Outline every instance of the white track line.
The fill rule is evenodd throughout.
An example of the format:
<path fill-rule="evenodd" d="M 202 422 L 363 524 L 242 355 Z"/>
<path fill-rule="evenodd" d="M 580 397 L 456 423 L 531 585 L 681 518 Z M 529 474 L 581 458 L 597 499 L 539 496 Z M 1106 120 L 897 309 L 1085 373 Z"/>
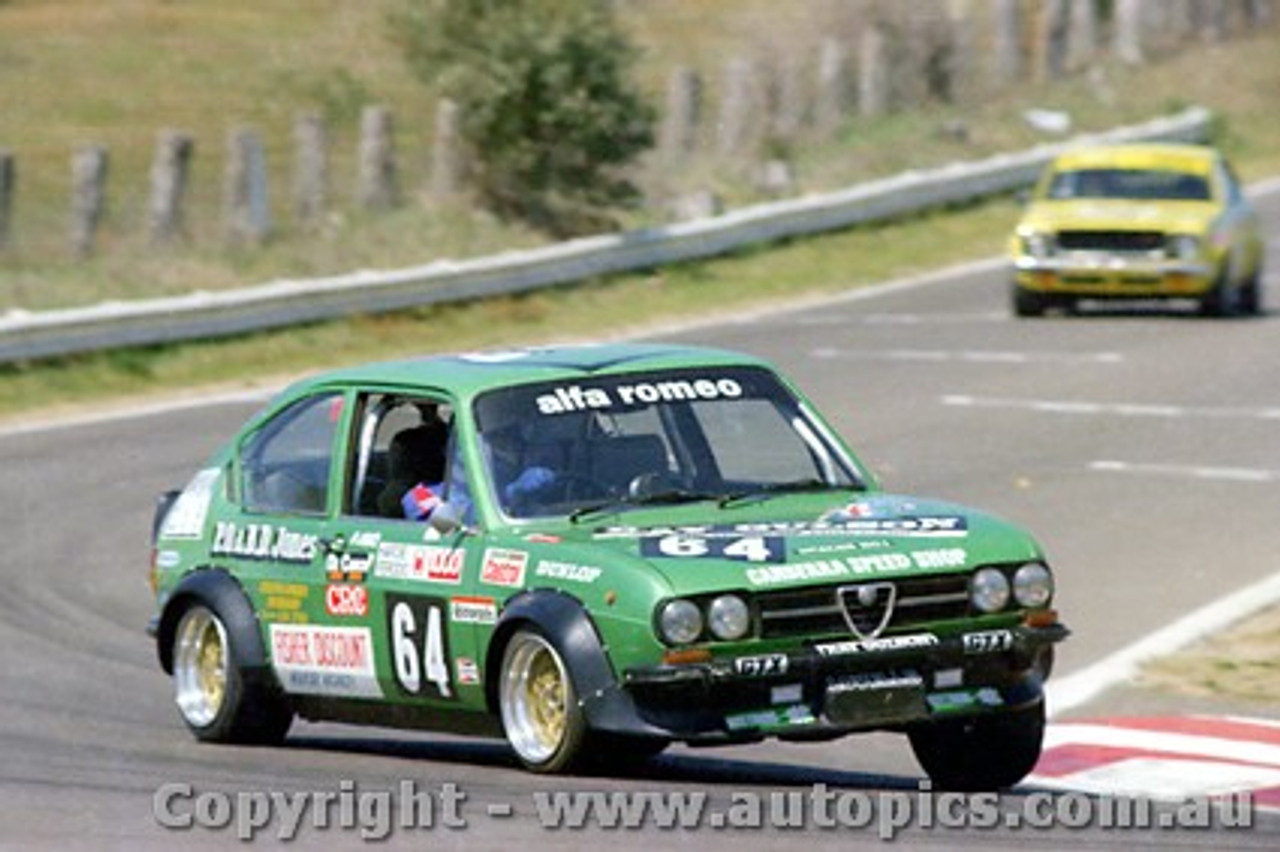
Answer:
<path fill-rule="evenodd" d="M 1257 468 L 1247 468 L 1141 463 L 1135 463 L 1112 460 L 1100 460 L 1089 463 L 1089 469 L 1095 472 L 1196 479 L 1201 480 L 1253 483 L 1271 483 L 1280 481 L 1280 470 Z"/>
<path fill-rule="evenodd" d="M 1145 662 L 1167 655 L 1280 602 L 1280 572 L 1262 580 L 1217 600 L 1117 651 L 1098 662 L 1065 676 L 1052 679 L 1047 684 L 1049 713 L 1055 717 L 1084 705 L 1112 687 L 1128 683 Z"/>

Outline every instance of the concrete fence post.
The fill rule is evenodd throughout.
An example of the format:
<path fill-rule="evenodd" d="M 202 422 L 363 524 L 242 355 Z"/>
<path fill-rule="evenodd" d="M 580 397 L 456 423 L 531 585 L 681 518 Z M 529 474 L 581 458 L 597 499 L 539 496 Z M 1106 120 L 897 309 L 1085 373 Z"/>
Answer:
<path fill-rule="evenodd" d="M 176 130 L 161 131 L 150 171 L 150 197 L 148 207 L 148 235 L 152 245 L 167 244 L 180 234 L 184 223 L 183 206 L 189 177 L 190 165 L 194 150 L 194 140 L 188 133 Z"/>
<path fill-rule="evenodd" d="M 108 150 L 102 145 L 85 145 L 72 154 L 72 188 L 70 238 L 71 254 L 78 259 L 86 259 L 93 254 L 96 234 L 106 205 L 106 184 L 108 172 Z"/>
<path fill-rule="evenodd" d="M 740 153 L 749 148 L 754 141 L 760 109 L 756 67 L 751 61 L 741 57 L 733 57 L 726 63 L 720 98 L 717 132 L 717 150 L 722 156 Z"/>
<path fill-rule="evenodd" d="M 834 38 L 827 38 L 822 41 L 819 56 L 814 114 L 815 127 L 822 136 L 830 136 L 840 125 L 847 113 L 849 98 L 848 76 L 849 68 L 848 50 L 842 42 Z"/>
<path fill-rule="evenodd" d="M 12 220 L 13 202 L 16 186 L 16 162 L 13 154 L 9 149 L 0 148 L 0 250 L 7 248 L 12 238 Z"/>
<path fill-rule="evenodd" d="M 444 97 L 438 102 L 435 115 L 435 134 L 433 143 L 430 194 L 436 201 L 444 201 L 457 195 L 462 189 L 467 169 L 461 133 L 461 109 L 457 102 Z"/>
<path fill-rule="evenodd" d="M 370 105 L 362 110 L 359 151 L 357 197 L 360 207 L 369 210 L 383 210 L 392 208 L 398 203 L 397 170 L 393 134 L 393 119 L 391 111 L 386 106 Z"/>
<path fill-rule="evenodd" d="M 1065 61 L 1066 69 L 1073 72 L 1087 69 L 1096 58 L 1098 50 L 1099 28 L 1099 18 L 1097 0 L 1069 0 L 1069 15 L 1066 56 Z"/>
<path fill-rule="evenodd" d="M 703 106 L 703 79 L 693 70 L 681 67 L 672 71 L 668 79 L 665 107 L 659 137 L 659 151 L 665 158 L 674 159 L 691 154 L 696 147 Z"/>
<path fill-rule="evenodd" d="M 1117 58 L 1128 65 L 1138 65 L 1144 63 L 1143 37 L 1144 25 L 1143 4 L 1142 0 L 1115 0 L 1113 11 L 1113 49 Z"/>
<path fill-rule="evenodd" d="M 888 40 L 885 30 L 880 25 L 869 25 L 862 32 L 860 42 L 859 69 L 859 114 L 864 117 L 873 117 L 883 115 L 889 110 L 891 73 Z"/>
<path fill-rule="evenodd" d="M 294 213 L 299 222 L 313 226 L 323 218 L 328 202 L 329 142 L 327 125 L 319 113 L 306 113 L 297 118 L 294 130 L 296 158 L 294 177 Z"/>
<path fill-rule="evenodd" d="M 234 246 L 256 246 L 265 242 L 271 229 L 265 153 L 261 139 L 257 132 L 247 127 L 236 127 L 229 132 L 226 167 L 224 177 L 224 210 L 227 241 Z"/>
<path fill-rule="evenodd" d="M 991 8 L 993 41 L 992 72 L 997 87 L 1002 87 L 1018 79 L 1022 71 L 1022 13 L 1018 0 L 993 0 Z"/>

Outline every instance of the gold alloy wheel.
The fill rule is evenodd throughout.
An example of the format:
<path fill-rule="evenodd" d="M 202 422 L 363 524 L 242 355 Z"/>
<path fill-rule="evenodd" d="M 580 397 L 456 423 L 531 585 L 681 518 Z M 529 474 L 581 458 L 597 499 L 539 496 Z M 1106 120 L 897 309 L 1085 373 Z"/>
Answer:
<path fill-rule="evenodd" d="M 572 690 L 563 662 L 556 650 L 541 636 L 526 631 L 515 635 L 505 651 L 500 693 L 502 719 L 508 740 L 519 756 L 529 764 L 543 764 L 552 759 L 564 743 L 568 729 L 568 716 Z"/>
<path fill-rule="evenodd" d="M 173 663 L 176 701 L 185 720 L 195 728 L 207 727 L 216 719 L 225 702 L 228 676 L 228 645 L 224 626 L 214 613 L 202 605 L 196 605 L 185 612 L 177 628 Z"/>

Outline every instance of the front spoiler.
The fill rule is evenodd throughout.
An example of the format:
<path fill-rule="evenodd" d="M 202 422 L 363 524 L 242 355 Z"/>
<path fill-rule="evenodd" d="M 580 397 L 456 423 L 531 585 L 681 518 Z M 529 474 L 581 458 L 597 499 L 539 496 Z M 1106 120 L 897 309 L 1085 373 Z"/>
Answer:
<path fill-rule="evenodd" d="M 702 663 L 633 668 L 623 672 L 622 686 L 633 700 L 639 730 L 704 744 L 758 739 L 765 736 L 801 739 L 838 736 L 855 731 L 901 727 L 938 718 L 1003 711 L 1031 705 L 1043 699 L 1043 685 L 1051 660 L 1051 646 L 1070 635 L 1066 626 L 1056 623 L 1039 627 L 1018 626 L 999 630 L 978 630 L 947 637 L 927 633 L 865 641 L 818 641 L 798 652 L 720 659 Z"/>

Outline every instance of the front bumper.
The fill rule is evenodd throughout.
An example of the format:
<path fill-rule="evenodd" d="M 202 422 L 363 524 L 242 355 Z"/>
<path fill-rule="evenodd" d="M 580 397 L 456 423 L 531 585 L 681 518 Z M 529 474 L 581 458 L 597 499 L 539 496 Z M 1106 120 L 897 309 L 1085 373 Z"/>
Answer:
<path fill-rule="evenodd" d="M 709 662 L 636 668 L 624 672 L 622 684 L 646 730 L 695 743 L 746 741 L 768 736 L 797 739 L 821 739 L 861 730 L 895 728 L 937 718 L 993 712 L 1026 706 L 1042 699 L 1042 685 L 1052 661 L 1052 645 L 1070 635 L 1066 627 L 1056 622 L 1046 626 L 975 630 L 945 637 L 925 632 L 864 641 L 850 639 L 814 642 L 802 651 L 718 659 Z"/>
<path fill-rule="evenodd" d="M 1017 285 L 1025 289 L 1040 292 L 1102 297 L 1147 296 L 1193 297 L 1208 291 L 1215 283 L 1214 266 L 1208 262 L 1173 259 L 1161 259 L 1086 253 L 1071 253 L 1047 258 L 1020 256 L 1014 259 L 1014 275 Z"/>

